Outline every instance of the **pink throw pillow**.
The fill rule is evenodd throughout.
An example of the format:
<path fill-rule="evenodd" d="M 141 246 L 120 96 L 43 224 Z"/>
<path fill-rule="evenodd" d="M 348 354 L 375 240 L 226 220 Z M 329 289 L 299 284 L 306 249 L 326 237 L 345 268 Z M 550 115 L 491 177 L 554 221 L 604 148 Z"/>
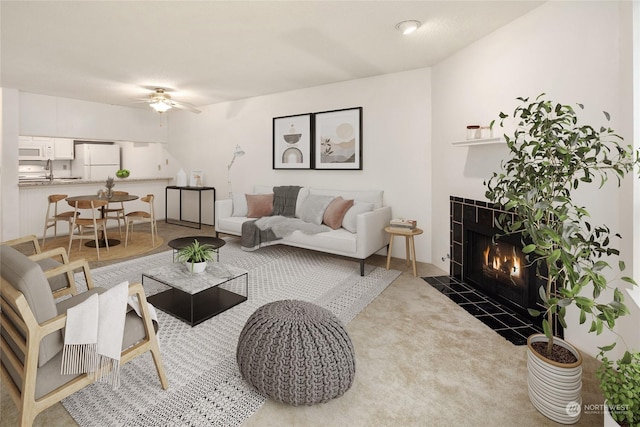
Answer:
<path fill-rule="evenodd" d="M 246 194 L 247 206 L 248 211 L 247 216 L 249 218 L 260 218 L 264 216 L 270 216 L 273 211 L 273 201 L 274 193 L 268 194 Z"/>
<path fill-rule="evenodd" d="M 329 204 L 324 213 L 323 220 L 324 223 L 333 229 L 339 229 L 342 225 L 342 221 L 347 211 L 353 206 L 354 202 L 352 199 L 348 200 L 343 199 L 341 196 L 338 196 Z"/>

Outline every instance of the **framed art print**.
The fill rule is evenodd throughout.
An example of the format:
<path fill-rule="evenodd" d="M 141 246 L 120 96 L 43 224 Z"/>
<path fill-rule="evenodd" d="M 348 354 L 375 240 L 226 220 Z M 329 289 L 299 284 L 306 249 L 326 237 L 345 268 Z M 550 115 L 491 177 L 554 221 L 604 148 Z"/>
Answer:
<path fill-rule="evenodd" d="M 204 181 L 203 172 L 199 170 L 193 170 L 195 171 L 191 171 L 190 178 L 189 186 L 194 187 L 203 187 L 204 183 Z"/>
<path fill-rule="evenodd" d="M 315 133 L 314 140 L 314 168 L 330 170 L 362 170 L 362 107 L 353 108 L 315 113 L 314 118 L 314 129 Z"/>
<path fill-rule="evenodd" d="M 312 126 L 311 114 L 296 115 L 273 118 L 273 169 L 311 169 L 313 153 L 311 147 L 313 139 L 312 134 L 313 129 Z"/>

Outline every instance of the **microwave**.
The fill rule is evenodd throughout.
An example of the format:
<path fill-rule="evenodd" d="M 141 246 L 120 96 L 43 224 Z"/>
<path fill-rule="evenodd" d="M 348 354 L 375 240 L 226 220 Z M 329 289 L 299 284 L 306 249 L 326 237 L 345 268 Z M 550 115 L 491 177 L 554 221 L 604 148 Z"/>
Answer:
<path fill-rule="evenodd" d="M 44 139 L 39 139 L 35 137 L 20 137 L 18 150 L 19 152 L 19 160 L 34 160 L 38 161 L 47 160 L 54 160 L 54 147 L 52 138 Z"/>

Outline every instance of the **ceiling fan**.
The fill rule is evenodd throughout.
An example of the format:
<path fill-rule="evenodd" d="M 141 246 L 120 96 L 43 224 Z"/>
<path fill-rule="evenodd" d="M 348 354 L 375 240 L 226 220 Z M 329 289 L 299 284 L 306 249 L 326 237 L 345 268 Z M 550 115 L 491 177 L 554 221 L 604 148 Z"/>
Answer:
<path fill-rule="evenodd" d="M 139 99 L 140 101 L 148 103 L 150 107 L 159 113 L 163 113 L 173 108 L 181 109 L 197 113 L 202 112 L 193 105 L 185 102 L 178 102 L 172 99 L 171 97 L 164 88 L 155 88 L 153 93 L 150 94 L 148 98 Z"/>

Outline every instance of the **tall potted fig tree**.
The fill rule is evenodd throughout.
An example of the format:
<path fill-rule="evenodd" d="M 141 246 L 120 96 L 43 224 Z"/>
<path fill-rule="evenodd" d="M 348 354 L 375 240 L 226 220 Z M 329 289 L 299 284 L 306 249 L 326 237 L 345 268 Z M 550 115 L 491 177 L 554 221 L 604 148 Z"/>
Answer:
<path fill-rule="evenodd" d="M 520 103 L 511 115 L 500 113 L 500 126 L 504 128 L 506 119 L 515 119 L 516 128 L 512 135 L 504 135 L 510 155 L 487 182 L 486 198 L 514 214 L 503 214 L 495 221 L 501 235 L 520 235 L 529 264 L 543 281 L 539 294 L 543 310 L 532 307 L 529 311 L 534 316 L 543 315 L 543 334 L 530 336 L 528 342 L 529 396 L 535 408 L 554 421 L 568 424 L 578 421 L 580 415 L 581 357 L 577 349 L 557 336 L 556 321 L 566 329 L 565 313 L 568 307 L 574 303 L 579 311 L 579 323 L 591 322 L 590 331 L 600 335 L 604 327 L 613 328 L 618 317 L 627 313 L 622 292 L 615 287 L 612 302 L 603 302 L 599 296 L 611 285 L 606 275 L 614 268 L 610 264 L 612 257 L 619 255 L 619 251 L 611 246 L 612 235 L 607 225 L 592 225 L 588 210 L 576 201 L 575 192 L 587 184 L 590 190 L 602 189 L 609 178 L 614 178 L 619 186 L 623 177 L 632 170 L 639 159 L 631 147 L 622 145 L 623 139 L 608 127 L 596 127 L 580 124 L 574 107 L 545 100 L 543 93 L 534 100 L 519 98 Z M 619 261 L 616 269 L 624 270 L 623 262 Z M 623 281 L 634 283 L 630 277 L 620 277 Z"/>

